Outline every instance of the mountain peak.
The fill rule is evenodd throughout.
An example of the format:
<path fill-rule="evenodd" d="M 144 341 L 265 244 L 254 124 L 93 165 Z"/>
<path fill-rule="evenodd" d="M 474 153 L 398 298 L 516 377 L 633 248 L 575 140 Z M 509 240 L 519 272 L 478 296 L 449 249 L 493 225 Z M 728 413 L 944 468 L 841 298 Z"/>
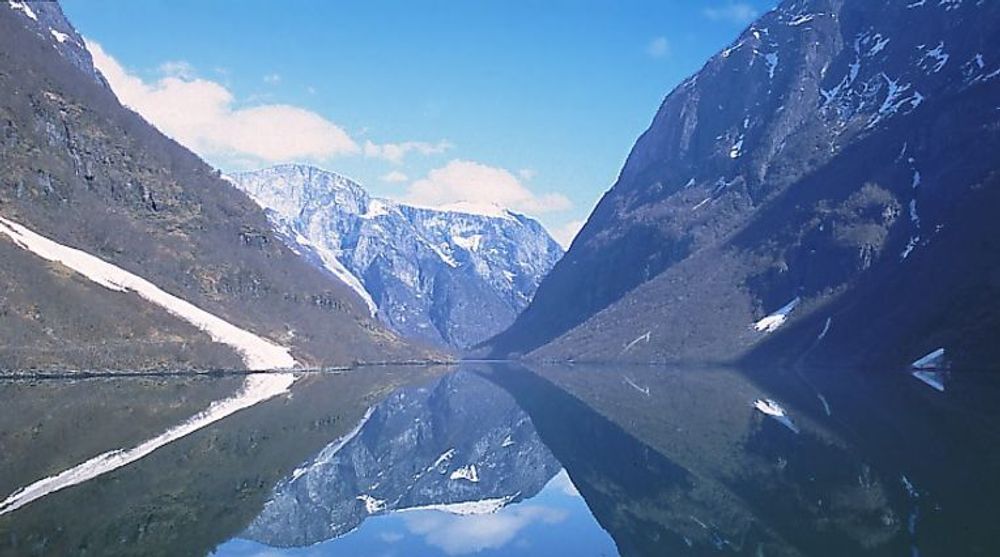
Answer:
<path fill-rule="evenodd" d="M 38 34 L 51 44 L 61 55 L 95 81 L 110 90 L 110 87 L 99 71 L 94 67 L 92 58 L 83 38 L 67 20 L 58 2 L 51 0 L 42 1 L 34 0 L 9 0 L 0 4 L 0 10 L 5 5 L 21 17 L 17 19 L 22 25 Z"/>
<path fill-rule="evenodd" d="M 331 272 L 353 287 L 383 321 L 402 334 L 457 348 L 469 347 L 506 327 L 533 296 L 538 284 L 564 252 L 537 222 L 497 206 L 464 202 L 437 208 L 422 208 L 368 195 L 360 185 L 335 173 L 301 165 L 282 165 L 234 176 L 233 182 L 266 210 L 291 247 L 318 266 Z"/>

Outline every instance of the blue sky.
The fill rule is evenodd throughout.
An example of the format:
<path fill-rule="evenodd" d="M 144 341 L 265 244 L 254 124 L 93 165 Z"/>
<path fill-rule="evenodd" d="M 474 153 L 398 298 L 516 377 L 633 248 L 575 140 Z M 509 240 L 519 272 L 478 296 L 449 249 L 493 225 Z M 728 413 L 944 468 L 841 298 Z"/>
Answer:
<path fill-rule="evenodd" d="M 637 136 L 645 129 L 666 93 L 735 37 L 753 17 L 773 7 L 775 0 L 548 1 L 389 1 L 343 2 L 312 0 L 63 0 L 64 9 L 80 33 L 100 48 L 99 67 L 117 62 L 122 74 L 111 81 L 122 100 L 222 170 L 248 169 L 286 161 L 307 162 L 354 177 L 374 194 L 430 205 L 454 201 L 495 202 L 536 217 L 564 239 L 612 184 Z"/>

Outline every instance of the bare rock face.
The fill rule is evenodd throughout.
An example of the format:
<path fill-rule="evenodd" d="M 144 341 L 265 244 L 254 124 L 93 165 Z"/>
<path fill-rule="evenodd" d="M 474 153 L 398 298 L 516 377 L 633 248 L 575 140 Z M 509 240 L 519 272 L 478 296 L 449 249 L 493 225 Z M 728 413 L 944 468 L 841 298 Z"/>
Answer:
<path fill-rule="evenodd" d="M 658 361 L 675 360 L 737 360 L 749 355 L 876 364 L 903 363 L 945 344 L 970 362 L 996 362 L 988 335 L 1000 322 L 996 299 L 1000 262 L 995 219 L 1000 123 L 997 102 L 1000 79 L 1000 4 L 972 0 L 924 1 L 788 0 L 749 26 L 734 42 L 668 95 L 647 131 L 639 138 L 618 180 L 601 201 L 570 250 L 541 285 L 531 305 L 510 329 L 483 346 L 495 355 L 528 354 L 541 359 Z M 752 326 L 798 299 L 779 327 Z"/>

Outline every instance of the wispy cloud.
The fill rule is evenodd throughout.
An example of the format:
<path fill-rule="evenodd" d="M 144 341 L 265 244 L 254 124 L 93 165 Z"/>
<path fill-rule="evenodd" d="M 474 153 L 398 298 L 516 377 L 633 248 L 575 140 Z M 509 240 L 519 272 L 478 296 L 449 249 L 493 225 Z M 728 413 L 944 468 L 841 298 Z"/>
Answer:
<path fill-rule="evenodd" d="M 729 23 L 736 25 L 745 25 L 757 18 L 759 14 L 758 10 L 751 5 L 745 2 L 732 2 L 724 5 L 712 7 L 708 7 L 703 10 L 703 14 L 708 18 L 714 21 L 719 21 Z"/>
<path fill-rule="evenodd" d="M 562 211 L 570 208 L 573 204 L 566 196 L 556 193 L 539 194 L 532 191 L 513 173 L 505 169 L 491 166 L 476 162 L 456 159 L 444 166 L 430 171 L 427 176 L 411 184 L 404 199 L 408 203 L 428 207 L 440 207 L 462 202 L 480 206 L 497 206 L 515 211 L 533 214 Z"/>
<path fill-rule="evenodd" d="M 441 154 L 453 148 L 453 145 L 449 142 L 443 140 L 436 143 L 414 141 L 410 141 L 399 143 L 391 143 L 377 144 L 370 141 L 366 141 L 364 147 L 364 153 L 366 157 L 379 158 L 397 164 L 402 163 L 404 158 L 411 153 L 417 153 L 425 156 Z"/>
<path fill-rule="evenodd" d="M 264 76 L 263 79 L 264 82 L 270 84 L 275 84 L 280 83 L 282 79 L 280 74 L 274 73 L 269 73 Z"/>
<path fill-rule="evenodd" d="M 653 39 L 647 45 L 646 51 L 649 56 L 653 58 L 663 58 L 669 56 L 671 51 L 670 43 L 666 37 L 661 36 Z"/>
<path fill-rule="evenodd" d="M 169 62 L 159 67 L 162 75 L 158 80 L 148 82 L 128 71 L 96 42 L 88 41 L 87 45 L 93 56 L 95 64 L 108 80 L 121 102 L 135 110 L 166 134 L 203 156 L 218 164 L 240 166 L 304 159 L 320 161 L 334 156 L 359 153 L 361 149 L 344 129 L 315 112 L 285 104 L 264 104 L 237 109 L 233 92 L 218 82 L 196 77 L 190 65 L 182 62 Z"/>
<path fill-rule="evenodd" d="M 393 183 L 400 183 L 408 181 L 409 179 L 407 175 L 399 171 L 392 171 L 380 177 L 383 182 Z"/>
<path fill-rule="evenodd" d="M 182 79 L 193 79 L 196 73 L 194 67 L 189 63 L 185 61 L 168 61 L 163 63 L 158 67 L 158 71 L 165 77 L 174 77 Z"/>

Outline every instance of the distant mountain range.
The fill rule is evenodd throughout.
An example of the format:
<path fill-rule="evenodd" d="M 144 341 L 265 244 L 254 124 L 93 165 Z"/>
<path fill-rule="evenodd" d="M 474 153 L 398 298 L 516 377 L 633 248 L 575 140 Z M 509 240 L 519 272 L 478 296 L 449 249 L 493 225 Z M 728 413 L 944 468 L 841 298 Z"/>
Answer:
<path fill-rule="evenodd" d="M 807 364 L 893 366 L 911 362 L 942 347 L 952 363 L 998 367 L 1000 348 L 994 338 L 1000 324 L 1000 161 L 1000 3 L 969 0 L 788 0 L 760 18 L 666 97 L 648 130 L 638 139 L 615 185 L 604 196 L 568 252 L 541 285 L 533 301 L 510 329 L 482 346 L 480 352 L 500 356 L 525 353 L 532 359 L 658 362 L 679 360 L 792 361 Z"/>
<path fill-rule="evenodd" d="M 464 349 L 488 338 L 508 327 L 529 302 L 541 281 L 564 252 L 536 220 L 499 208 L 460 205 L 444 210 L 421 208 L 370 196 L 360 185 L 340 175 L 307 166 L 287 165 L 231 176 L 230 181 L 258 202 L 289 246 L 320 268 L 326 269 L 352 287 L 373 314 L 401 335 L 442 347 Z"/>
<path fill-rule="evenodd" d="M 94 66 L 81 38 L 64 17 L 57 2 L 8 2 L 0 5 L 0 262 L 0 368 L 78 368 L 277 367 L 434 358 L 437 352 L 415 348 L 377 322 L 348 287 L 303 260 L 279 240 L 262 210 L 191 152 L 161 134 L 138 115 L 122 106 Z"/>

